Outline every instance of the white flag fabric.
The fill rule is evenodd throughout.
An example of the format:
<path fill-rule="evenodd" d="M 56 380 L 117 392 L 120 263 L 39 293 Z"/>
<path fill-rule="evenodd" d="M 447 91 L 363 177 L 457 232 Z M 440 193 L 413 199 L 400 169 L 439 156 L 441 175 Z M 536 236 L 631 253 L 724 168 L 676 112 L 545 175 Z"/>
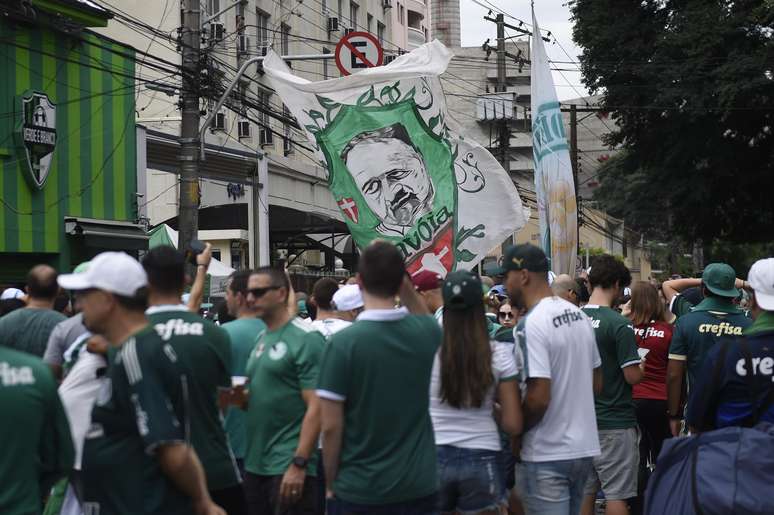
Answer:
<path fill-rule="evenodd" d="M 551 268 L 557 274 L 575 274 L 577 251 L 577 204 L 571 163 L 562 115 L 539 27 L 533 11 L 532 45 L 531 52 L 531 103 L 534 167 L 534 175 L 540 227 L 541 245 L 551 260 Z"/>
<path fill-rule="evenodd" d="M 522 228 L 526 222 L 520 197 L 508 174 L 485 148 L 460 134 L 459 126 L 449 115 L 439 77 L 447 68 L 453 54 L 442 44 L 435 40 L 399 57 L 387 66 L 370 68 L 348 77 L 312 82 L 295 75 L 278 55 L 270 51 L 262 65 L 270 83 L 303 129 L 317 152 L 317 158 L 328 171 L 328 184 L 357 246 L 363 248 L 376 238 L 394 242 L 404 255 L 410 274 L 429 269 L 443 276 L 455 269 L 470 269 L 507 237 Z"/>

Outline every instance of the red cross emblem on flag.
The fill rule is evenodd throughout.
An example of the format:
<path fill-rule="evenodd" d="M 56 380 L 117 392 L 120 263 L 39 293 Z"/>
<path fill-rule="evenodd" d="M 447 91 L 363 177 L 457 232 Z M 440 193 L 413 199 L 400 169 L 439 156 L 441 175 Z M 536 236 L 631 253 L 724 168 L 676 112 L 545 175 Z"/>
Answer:
<path fill-rule="evenodd" d="M 344 198 L 336 202 L 344 214 L 352 221 L 357 224 L 358 222 L 358 208 L 356 204 L 352 198 Z"/>

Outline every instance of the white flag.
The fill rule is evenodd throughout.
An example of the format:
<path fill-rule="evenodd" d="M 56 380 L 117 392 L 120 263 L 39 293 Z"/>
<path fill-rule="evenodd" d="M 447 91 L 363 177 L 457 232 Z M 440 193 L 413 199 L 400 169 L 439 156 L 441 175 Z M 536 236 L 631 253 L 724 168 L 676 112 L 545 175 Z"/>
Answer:
<path fill-rule="evenodd" d="M 531 58 L 531 103 L 534 167 L 534 174 L 540 226 L 541 244 L 547 256 L 551 257 L 551 268 L 557 274 L 575 274 L 577 250 L 577 206 L 572 169 L 562 115 L 539 28 L 533 9 L 533 18 Z"/>
<path fill-rule="evenodd" d="M 429 269 L 443 276 L 451 270 L 472 268 L 493 248 L 525 225 L 525 218 L 521 200 L 508 174 L 485 148 L 460 134 L 458 125 L 449 115 L 439 77 L 445 71 L 453 54 L 439 42 L 434 41 L 401 56 L 387 66 L 369 68 L 349 77 L 313 82 L 296 76 L 275 53 L 270 52 L 262 64 L 268 79 L 316 149 L 321 165 L 327 169 L 329 188 L 340 208 L 356 244 L 362 248 L 378 237 L 395 243 L 404 255 L 410 274 Z"/>

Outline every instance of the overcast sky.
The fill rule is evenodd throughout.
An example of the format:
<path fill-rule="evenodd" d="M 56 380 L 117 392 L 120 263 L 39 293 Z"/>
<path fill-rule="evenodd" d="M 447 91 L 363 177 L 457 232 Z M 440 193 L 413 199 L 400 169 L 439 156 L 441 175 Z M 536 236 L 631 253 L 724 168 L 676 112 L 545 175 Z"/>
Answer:
<path fill-rule="evenodd" d="M 555 36 L 559 44 L 545 43 L 549 59 L 557 61 L 577 61 L 580 50 L 572 39 L 572 27 L 569 8 L 565 4 L 567 0 L 539 0 L 535 5 L 537 19 L 544 35 L 549 31 Z M 496 47 L 496 25 L 483 19 L 489 10 L 477 4 L 472 0 L 460 0 L 461 14 L 461 38 L 463 46 L 480 46 L 487 38 L 491 38 L 490 44 Z M 581 82 L 580 73 L 572 71 L 552 71 L 558 98 L 564 100 L 589 95 Z M 531 24 L 530 0 L 490 0 L 490 2 L 508 14 Z M 577 65 L 569 64 L 554 64 L 551 68 L 577 69 Z M 518 26 L 518 22 L 506 16 L 505 22 Z M 514 35 L 514 31 L 508 31 L 505 35 Z M 559 43 L 564 48 L 571 58 L 560 48 Z M 486 0 L 477 0 L 482 4 L 486 4 Z"/>

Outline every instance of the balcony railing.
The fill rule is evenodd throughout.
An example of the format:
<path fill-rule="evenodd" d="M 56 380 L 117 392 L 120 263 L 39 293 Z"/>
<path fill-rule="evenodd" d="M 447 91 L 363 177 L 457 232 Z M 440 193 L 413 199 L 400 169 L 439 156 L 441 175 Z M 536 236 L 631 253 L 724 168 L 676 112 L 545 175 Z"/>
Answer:
<path fill-rule="evenodd" d="M 422 30 L 411 27 L 407 27 L 408 32 L 407 45 L 409 50 L 416 48 L 426 43 L 424 32 Z"/>

